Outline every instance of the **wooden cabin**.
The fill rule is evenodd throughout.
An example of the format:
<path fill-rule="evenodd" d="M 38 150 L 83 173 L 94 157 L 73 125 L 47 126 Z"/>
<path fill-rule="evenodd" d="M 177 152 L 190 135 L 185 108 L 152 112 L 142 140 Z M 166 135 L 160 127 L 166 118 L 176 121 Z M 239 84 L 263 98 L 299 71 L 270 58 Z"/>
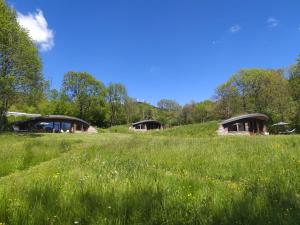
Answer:
<path fill-rule="evenodd" d="M 132 127 L 128 128 L 131 130 L 136 131 L 143 131 L 154 130 L 158 130 L 162 129 L 162 124 L 159 122 L 155 120 L 142 120 L 144 121 L 140 121 L 132 124 Z"/>
<path fill-rule="evenodd" d="M 13 126 L 13 130 L 17 132 L 31 132 L 52 133 L 79 133 L 84 132 L 95 133 L 97 132 L 95 128 L 91 127 L 89 123 L 81 119 L 74 117 L 59 115 L 50 115 L 46 116 L 41 116 L 30 118 L 26 120 L 16 122 Z"/>
<path fill-rule="evenodd" d="M 256 113 L 252 113 L 254 114 L 247 114 L 230 118 L 221 122 L 217 131 L 218 135 L 250 135 L 255 134 L 268 135 L 266 124 L 269 118 L 264 114 Z"/>

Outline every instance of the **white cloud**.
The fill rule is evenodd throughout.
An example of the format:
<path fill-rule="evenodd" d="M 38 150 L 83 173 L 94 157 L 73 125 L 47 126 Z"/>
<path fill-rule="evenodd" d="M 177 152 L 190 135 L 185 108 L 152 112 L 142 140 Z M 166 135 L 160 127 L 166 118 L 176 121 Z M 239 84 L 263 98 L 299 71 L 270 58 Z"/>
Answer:
<path fill-rule="evenodd" d="M 268 27 L 272 29 L 278 26 L 280 22 L 279 21 L 279 20 L 273 17 L 269 17 L 267 20 Z"/>
<path fill-rule="evenodd" d="M 30 13 L 27 15 L 25 15 L 19 12 L 17 14 L 17 19 L 20 25 L 21 26 L 29 32 L 29 36 L 31 37 L 34 42 L 36 42 L 41 51 L 46 51 L 51 50 L 54 45 L 54 35 L 53 30 L 52 30 L 48 28 L 48 24 L 44 16 L 42 11 L 38 9 L 35 13 Z"/>
<path fill-rule="evenodd" d="M 234 25 L 230 27 L 229 31 L 232 33 L 236 33 L 240 31 L 241 29 L 240 25 Z"/>

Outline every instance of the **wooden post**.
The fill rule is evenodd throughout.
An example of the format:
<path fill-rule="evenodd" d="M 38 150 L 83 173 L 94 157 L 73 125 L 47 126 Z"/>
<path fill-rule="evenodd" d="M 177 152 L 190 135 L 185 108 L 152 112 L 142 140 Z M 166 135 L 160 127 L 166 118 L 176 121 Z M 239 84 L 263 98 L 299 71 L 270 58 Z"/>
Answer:
<path fill-rule="evenodd" d="M 264 123 L 263 125 L 263 132 L 266 133 L 267 131 L 266 125 Z"/>
<path fill-rule="evenodd" d="M 245 131 L 249 132 L 249 127 L 248 122 L 245 122 Z"/>
<path fill-rule="evenodd" d="M 260 122 L 256 121 L 257 131 L 257 133 L 260 133 L 259 123 Z"/>

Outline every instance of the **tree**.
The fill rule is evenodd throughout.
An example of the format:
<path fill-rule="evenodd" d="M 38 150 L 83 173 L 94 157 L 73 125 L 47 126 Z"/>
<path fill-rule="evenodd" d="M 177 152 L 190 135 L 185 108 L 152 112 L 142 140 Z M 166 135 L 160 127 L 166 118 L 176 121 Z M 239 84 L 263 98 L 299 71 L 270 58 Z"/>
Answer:
<path fill-rule="evenodd" d="M 195 108 L 196 110 L 195 103 L 193 102 L 188 104 L 187 104 L 183 106 L 180 116 L 180 122 L 183 124 L 187 124 L 194 123 L 195 121 L 194 117 L 195 115 Z"/>
<path fill-rule="evenodd" d="M 161 99 L 157 104 L 158 108 L 164 110 L 166 110 L 170 112 L 171 111 L 177 111 L 181 109 L 181 107 L 176 101 L 167 99 Z"/>
<path fill-rule="evenodd" d="M 120 122 L 120 116 L 122 112 L 122 105 L 123 107 L 127 98 L 127 91 L 124 85 L 117 83 L 110 83 L 108 87 L 107 88 L 107 94 L 106 98 L 109 106 L 109 118 L 110 126 L 112 126 L 117 124 Z"/>
<path fill-rule="evenodd" d="M 157 104 L 157 105 L 160 110 L 158 114 L 159 118 L 159 119 L 163 124 L 172 125 L 178 125 L 180 122 L 180 115 L 182 107 L 181 108 L 180 104 L 173 100 L 165 99 L 161 99 Z"/>
<path fill-rule="evenodd" d="M 238 73 L 234 75 L 224 84 L 219 87 L 216 92 L 217 100 L 217 105 L 216 110 L 222 118 L 227 118 L 236 114 L 260 112 L 269 115 L 273 121 L 285 120 L 289 121 L 293 113 L 292 100 L 289 91 L 288 82 L 283 75 L 283 70 L 248 69 L 239 71 Z"/>
<path fill-rule="evenodd" d="M 292 97 L 293 97 L 293 99 L 299 103 L 300 103 L 300 55 L 299 57 L 296 64 L 292 66 L 289 72 L 289 85 Z"/>
<path fill-rule="evenodd" d="M 94 124 L 99 125 L 103 123 L 104 118 L 105 94 L 106 94 L 104 85 L 100 81 L 96 80 L 93 76 L 85 72 L 67 72 L 64 76 L 62 88 L 62 92 L 61 97 L 63 98 L 67 97 L 69 101 L 73 103 L 73 114 L 78 117 L 86 120 Z"/>
<path fill-rule="evenodd" d="M 0 129 L 4 129 L 4 124 L 6 120 L 6 113 L 8 109 L 14 102 L 22 100 L 25 103 L 29 105 L 36 105 L 43 94 L 44 80 L 41 71 L 41 63 L 36 46 L 29 37 L 26 31 L 21 28 L 17 22 L 15 12 L 7 6 L 4 0 L 0 0 Z"/>
<path fill-rule="evenodd" d="M 127 125 L 128 124 L 134 122 L 140 119 L 138 103 L 133 99 L 129 97 L 126 97 L 124 107 L 126 118 Z"/>
<path fill-rule="evenodd" d="M 289 72 L 289 86 L 291 95 L 294 101 L 295 106 L 296 110 L 295 109 L 296 113 L 294 115 L 293 119 L 292 119 L 294 124 L 297 128 L 298 132 L 300 129 L 300 56 L 299 56 L 295 65 L 293 65 Z"/>
<path fill-rule="evenodd" d="M 197 113 L 198 115 L 197 122 L 205 122 L 210 121 L 216 119 L 215 114 L 215 103 L 209 100 L 206 100 L 196 104 L 196 106 L 198 113 Z"/>
<path fill-rule="evenodd" d="M 70 101 L 68 97 L 64 92 L 56 90 L 57 89 L 51 89 L 53 90 L 49 90 L 46 94 L 46 99 L 42 100 L 39 106 L 39 112 L 44 115 L 48 115 L 52 114 L 57 115 L 72 115 L 77 116 L 74 113 L 74 103 Z"/>
<path fill-rule="evenodd" d="M 236 114 L 241 111 L 240 104 L 240 97 L 239 97 L 237 88 L 233 85 L 233 82 L 231 78 L 230 80 L 226 82 L 217 88 L 215 92 L 215 98 L 217 103 L 216 106 L 216 114 L 217 114 L 219 118 L 223 119 L 228 118 Z"/>

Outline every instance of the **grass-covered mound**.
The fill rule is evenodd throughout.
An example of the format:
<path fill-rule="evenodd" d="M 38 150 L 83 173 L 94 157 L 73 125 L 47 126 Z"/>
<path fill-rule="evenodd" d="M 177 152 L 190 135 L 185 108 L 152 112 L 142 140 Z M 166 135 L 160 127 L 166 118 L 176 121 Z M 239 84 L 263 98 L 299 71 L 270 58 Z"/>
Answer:
<path fill-rule="evenodd" d="M 300 220 L 300 195 L 299 191 L 300 175 L 300 136 L 275 137 L 239 137 L 186 139 L 178 138 L 157 138 L 151 135 L 138 135 L 103 133 L 92 135 L 70 134 L 51 134 L 36 136 L 0 135 L 0 146 L 1 152 L 0 165 L 5 165 L 6 171 L 0 178 L 0 223 L 11 224 L 114 224 L 214 224 L 298 224 Z"/>
<path fill-rule="evenodd" d="M 163 130 L 158 130 L 160 131 L 155 130 L 146 132 L 134 132 L 129 130 L 129 125 L 121 125 L 113 126 L 109 128 L 105 129 L 99 129 L 98 131 L 101 133 L 117 133 L 130 134 L 137 133 L 141 135 L 143 134 L 147 135 L 158 136 L 179 137 L 213 137 L 217 135 L 216 131 L 218 127 L 218 123 L 216 121 L 212 121 L 212 122 L 201 123 L 197 124 L 193 124 L 177 126 L 172 128 L 167 128 Z"/>
<path fill-rule="evenodd" d="M 176 137 L 212 137 L 217 135 L 216 131 L 218 127 L 218 123 L 214 121 L 211 121 L 213 122 L 209 122 L 196 124 L 185 125 L 179 126 L 172 128 L 166 129 L 162 131 L 158 132 L 156 132 L 156 134 L 165 136 Z"/>

